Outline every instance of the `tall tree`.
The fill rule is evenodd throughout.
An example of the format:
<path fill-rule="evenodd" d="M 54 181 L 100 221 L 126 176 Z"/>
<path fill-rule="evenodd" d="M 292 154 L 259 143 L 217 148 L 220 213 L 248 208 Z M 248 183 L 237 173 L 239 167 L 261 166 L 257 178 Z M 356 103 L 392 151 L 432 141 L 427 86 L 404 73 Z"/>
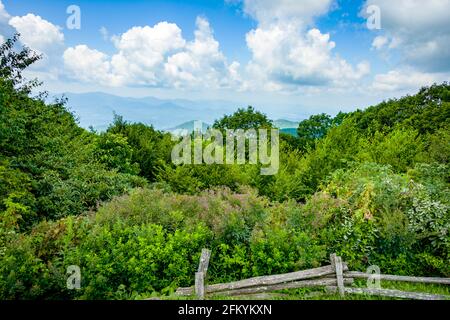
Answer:
<path fill-rule="evenodd" d="M 341 112 L 334 118 L 329 115 L 323 113 L 318 115 L 313 115 L 308 119 L 300 122 L 299 126 L 297 130 L 300 148 L 305 150 L 309 147 L 313 147 L 317 141 L 325 136 L 332 127 L 336 125 L 340 125 L 344 119 L 346 115 Z"/>
<path fill-rule="evenodd" d="M 217 119 L 213 125 L 213 128 L 218 129 L 228 129 L 232 130 L 241 129 L 247 130 L 248 129 L 267 129 L 272 128 L 273 125 L 271 120 L 264 114 L 260 112 L 255 110 L 252 106 L 248 106 L 247 109 L 241 108 L 237 110 L 234 114 L 230 115 L 226 115 L 222 118 L 218 120 Z"/>

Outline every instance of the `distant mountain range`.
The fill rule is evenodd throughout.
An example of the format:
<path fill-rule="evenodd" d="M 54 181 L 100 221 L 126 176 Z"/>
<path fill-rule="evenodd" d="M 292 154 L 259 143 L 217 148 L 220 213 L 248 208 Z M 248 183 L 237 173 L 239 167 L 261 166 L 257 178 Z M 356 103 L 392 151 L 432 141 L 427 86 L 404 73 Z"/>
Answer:
<path fill-rule="evenodd" d="M 279 119 L 281 120 L 277 120 L 273 121 L 273 124 L 276 128 L 281 129 L 285 129 L 298 128 L 299 124 L 299 122 L 296 122 L 287 120 Z"/>
<path fill-rule="evenodd" d="M 195 123 L 197 122 L 201 123 L 202 127 L 202 132 L 205 132 L 211 125 L 207 123 L 203 122 L 199 120 L 192 120 L 187 122 L 186 122 L 172 128 L 167 129 L 166 131 L 179 133 L 180 132 L 184 130 L 191 132 L 193 131 L 195 127 Z M 279 129 L 283 132 L 291 134 L 292 132 L 296 132 L 297 128 L 299 124 L 298 122 L 289 121 L 289 120 L 280 119 L 280 120 L 273 121 L 274 127 L 278 128 Z"/>
<path fill-rule="evenodd" d="M 184 131 L 189 132 L 193 132 L 196 126 L 197 121 L 199 126 L 201 123 L 202 129 L 201 127 L 202 132 L 205 132 L 212 126 L 200 120 L 192 120 L 187 122 L 186 122 L 172 128 L 166 129 L 165 131 L 171 132 L 178 135 L 182 135 Z"/>
<path fill-rule="evenodd" d="M 114 113 L 123 116 L 124 119 L 131 122 L 140 122 L 149 125 L 153 125 L 155 128 L 160 130 L 172 128 L 191 119 L 201 119 L 206 122 L 211 122 L 225 114 L 233 112 L 236 110 L 235 104 L 229 102 L 216 100 L 206 101 L 192 101 L 179 99 L 165 100 L 151 97 L 139 98 L 122 97 L 98 92 L 92 93 L 84 93 L 80 94 L 70 93 L 57 94 L 53 96 L 59 97 L 63 95 L 68 98 L 67 106 L 78 118 L 81 126 L 87 128 L 92 126 L 96 130 L 105 130 L 112 121 Z"/>
<path fill-rule="evenodd" d="M 217 119 L 226 114 L 230 114 L 236 111 L 239 106 L 232 102 L 217 100 L 194 101 L 179 99 L 169 99 L 165 100 L 152 97 L 136 98 L 124 97 L 98 92 L 80 94 L 72 93 L 55 94 L 54 96 L 59 97 L 63 95 L 68 98 L 67 108 L 76 115 L 81 126 L 85 128 L 93 127 L 96 130 L 101 131 L 106 130 L 113 120 L 114 114 L 118 114 L 128 121 L 133 122 L 139 122 L 149 125 L 153 125 L 156 129 L 169 131 L 182 130 L 184 129 L 192 131 L 194 127 L 194 120 L 186 121 L 190 119 L 201 119 L 204 123 L 204 130 Z M 273 122 L 278 129 L 298 128 L 298 122 L 283 120 L 278 120 Z"/>

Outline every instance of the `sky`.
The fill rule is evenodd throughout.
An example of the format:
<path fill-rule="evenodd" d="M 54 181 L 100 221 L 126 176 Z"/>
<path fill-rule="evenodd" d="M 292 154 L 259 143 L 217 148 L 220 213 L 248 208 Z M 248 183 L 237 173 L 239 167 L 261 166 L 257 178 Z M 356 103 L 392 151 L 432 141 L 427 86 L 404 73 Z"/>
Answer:
<path fill-rule="evenodd" d="M 42 54 L 43 59 L 27 71 L 27 77 L 37 77 L 44 82 L 44 88 L 52 93 L 71 92 L 103 92 L 122 96 L 139 97 L 152 96 L 165 99 L 220 100 L 232 102 L 239 106 L 251 105 L 273 116 L 296 120 L 307 114 L 323 112 L 333 114 L 367 107 L 388 98 L 414 93 L 421 87 L 450 80 L 450 0 L 278 0 L 194 0 L 190 1 L 160 0 L 109 0 L 0 0 L 0 42 L 17 32 L 21 34 L 21 43 Z"/>

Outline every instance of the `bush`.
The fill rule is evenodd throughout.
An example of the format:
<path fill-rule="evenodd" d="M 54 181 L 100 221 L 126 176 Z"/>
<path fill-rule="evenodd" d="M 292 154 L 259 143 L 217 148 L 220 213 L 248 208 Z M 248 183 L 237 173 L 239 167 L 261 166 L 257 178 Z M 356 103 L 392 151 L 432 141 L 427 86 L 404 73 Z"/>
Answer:
<path fill-rule="evenodd" d="M 329 248 L 342 254 L 343 258 L 353 267 L 361 269 L 369 263 L 378 264 L 381 268 L 402 274 L 415 270 L 418 274 L 448 275 L 448 268 L 439 262 L 448 259 L 450 250 L 448 243 L 449 239 L 450 221 L 448 201 L 448 186 L 441 180 L 442 189 L 438 192 L 433 188 L 429 188 L 430 175 L 437 184 L 445 169 L 441 166 L 419 165 L 407 175 L 394 174 L 390 168 L 374 164 L 361 164 L 349 170 L 339 170 L 334 174 L 324 191 L 340 200 L 337 204 L 336 213 L 325 228 L 323 240 Z M 422 257 L 425 251 L 428 255 L 426 260 Z M 409 176 L 414 176 L 418 180 L 412 181 Z M 433 268 L 426 264 L 432 262 Z M 414 268 L 411 265 L 422 266 Z M 318 211 L 325 211 L 318 207 Z"/>
<path fill-rule="evenodd" d="M 285 217 L 294 205 L 279 205 L 272 207 L 266 199 L 258 197 L 250 190 L 237 195 L 224 188 L 194 196 L 177 195 L 154 189 L 136 189 L 128 196 L 122 196 L 101 207 L 96 214 L 65 218 L 56 222 L 44 222 L 37 225 L 29 235 L 18 236 L 7 248 L 0 266 L 0 295 L 3 299 L 32 298 L 67 298 L 100 299 L 131 298 L 155 293 L 168 294 L 179 286 L 192 285 L 201 249 L 208 246 L 214 254 L 211 260 L 210 282 L 236 280 L 249 276 L 291 271 L 306 267 L 319 265 L 325 256 L 324 250 L 307 233 L 287 224 Z M 82 273 L 82 290 L 70 291 L 65 288 L 65 268 L 70 265 L 79 265 Z"/>
<path fill-rule="evenodd" d="M 4 250 L 0 271 L 0 296 L 5 299 L 38 298 L 121 299 L 171 293 L 176 287 L 192 285 L 201 249 L 206 246 L 212 250 L 209 275 L 211 283 L 237 280 L 249 277 L 295 271 L 327 264 L 329 254 L 335 252 L 343 256 L 350 268 L 364 271 L 371 264 L 377 264 L 382 271 L 396 274 L 448 276 L 448 202 L 444 202 L 449 189 L 437 191 L 427 187 L 430 177 L 442 176 L 445 171 L 441 166 L 419 165 L 407 175 L 395 174 L 389 167 L 372 164 L 355 165 L 349 169 L 336 171 L 322 190 L 306 200 L 305 205 L 290 201 L 279 203 L 258 196 L 254 190 L 242 188 L 238 194 L 224 187 L 195 195 L 181 195 L 157 189 L 138 189 L 101 206 L 96 213 L 62 219 L 55 222 L 43 222 L 34 227 L 29 235 L 12 234 L 10 243 Z M 82 273 L 82 290 L 70 291 L 65 288 L 65 269 L 69 265 L 80 265 Z M 417 181 L 410 181 L 413 175 Z"/>

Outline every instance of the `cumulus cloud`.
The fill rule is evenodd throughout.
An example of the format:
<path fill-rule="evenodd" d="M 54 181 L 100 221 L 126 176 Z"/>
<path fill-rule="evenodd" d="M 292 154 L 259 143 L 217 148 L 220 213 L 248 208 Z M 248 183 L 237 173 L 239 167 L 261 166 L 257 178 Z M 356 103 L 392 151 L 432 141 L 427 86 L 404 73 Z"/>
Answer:
<path fill-rule="evenodd" d="M 21 17 L 17 16 L 10 19 L 8 23 L 18 31 L 21 35 L 20 41 L 31 48 L 44 54 L 50 54 L 56 50 L 60 49 L 64 43 L 64 36 L 59 27 L 33 14 L 28 14 Z"/>
<path fill-rule="evenodd" d="M 20 42 L 26 45 L 36 52 L 42 55 L 42 59 L 28 68 L 25 72 L 25 76 L 31 78 L 37 77 L 41 80 L 53 80 L 57 79 L 61 72 L 61 57 L 64 47 L 64 36 L 60 28 L 38 16 L 32 14 L 28 14 L 24 16 L 11 16 L 6 10 L 1 0 L 0 1 L 0 43 L 6 39 L 11 37 L 14 33 L 21 33 Z"/>
<path fill-rule="evenodd" d="M 110 57 L 96 50 L 91 49 L 86 46 L 78 46 L 74 48 L 68 48 L 64 54 L 65 67 L 70 71 L 72 77 L 81 81 L 98 82 L 108 85 L 128 85 L 172 87 L 188 87 L 197 86 L 218 87 L 228 85 L 231 78 L 235 77 L 236 64 L 228 65 L 224 56 L 219 49 L 219 43 L 215 40 L 208 21 L 203 18 L 198 18 L 194 41 L 188 42 L 183 38 L 181 30 L 175 23 L 161 22 L 154 26 L 134 27 L 121 35 L 112 37 L 117 50 L 115 54 Z M 83 62 L 82 66 L 77 67 L 79 60 Z M 97 72 L 102 72 L 103 76 L 98 76 Z"/>
<path fill-rule="evenodd" d="M 346 86 L 370 73 L 370 66 L 368 62 L 361 62 L 357 66 L 353 66 L 332 52 L 337 45 L 330 38 L 330 34 L 323 34 L 318 28 L 307 28 L 314 17 L 327 12 L 331 7 L 333 0 L 305 1 L 285 0 L 277 2 L 262 0 L 244 0 L 244 10 L 258 21 L 258 27 L 248 33 L 246 37 L 247 45 L 252 53 L 252 58 L 246 69 L 251 77 L 250 82 L 246 82 L 246 87 L 254 87 L 260 85 L 269 90 L 295 90 L 304 86 Z"/>
<path fill-rule="evenodd" d="M 155 86 L 159 84 L 160 78 L 167 55 L 185 47 L 185 41 L 181 34 L 181 30 L 176 24 L 165 22 L 161 22 L 152 27 L 134 27 L 129 30 L 120 36 L 114 37 L 115 45 L 119 52 L 113 56 L 111 62 L 115 75 L 120 78 L 123 83 L 142 85 L 150 85 Z"/>
<path fill-rule="evenodd" d="M 308 30 L 304 35 L 299 33 L 296 25 L 275 25 L 268 29 L 255 29 L 247 35 L 247 43 L 253 54 L 253 58 L 249 68 L 252 73 L 262 75 L 264 83 L 275 89 L 285 86 L 295 87 L 300 86 L 345 85 L 349 81 L 358 79 L 370 72 L 370 66 L 363 62 L 355 68 L 339 57 L 333 56 L 332 51 L 335 47 L 335 43 L 331 41 L 329 34 L 323 34 L 317 29 Z"/>
<path fill-rule="evenodd" d="M 111 73 L 111 64 L 107 55 L 96 50 L 88 48 L 86 45 L 79 45 L 72 48 L 68 48 L 63 54 L 66 69 L 71 72 L 74 77 L 81 81 L 88 82 L 94 82 L 102 84 L 109 84 L 114 85 L 117 81 Z"/>
<path fill-rule="evenodd" d="M 365 15 L 365 8 L 371 5 L 375 5 L 379 7 L 381 11 L 381 24 L 383 36 L 378 36 L 374 41 L 374 47 L 378 49 L 385 47 L 385 49 L 399 49 L 403 58 L 402 63 L 415 68 L 423 72 L 435 72 L 450 71 L 450 20 L 447 13 L 450 12 L 450 0 L 432 0 L 428 1 L 412 0 L 400 0 L 396 1 L 384 0 L 367 0 L 361 13 Z"/>
<path fill-rule="evenodd" d="M 41 59 L 30 67 L 26 72 L 28 76 L 33 77 L 37 76 L 42 80 L 55 80 L 63 73 L 62 68 L 62 54 L 64 50 L 64 35 L 60 27 L 55 25 L 39 16 L 30 13 L 24 16 L 15 16 L 10 18 L 8 23 L 10 27 L 20 34 L 20 42 L 41 55 Z"/>
<path fill-rule="evenodd" d="M 424 86 L 429 86 L 436 82 L 440 82 L 445 80 L 445 75 L 441 74 L 429 73 L 425 73 L 416 71 L 410 68 L 404 68 L 389 71 L 388 73 L 376 75 L 374 81 L 372 85 L 372 89 L 379 91 L 401 91 L 410 92 L 415 91 Z"/>
<path fill-rule="evenodd" d="M 16 16 L 12 17 L 6 10 L 1 0 L 0 1 L 0 34 L 4 37 L 9 37 L 14 33 L 21 33 L 20 42 L 41 54 L 45 57 L 56 54 L 60 54 L 64 44 L 64 35 L 59 27 L 44 19 L 39 16 L 30 13 L 24 16 Z"/>
<path fill-rule="evenodd" d="M 209 23 L 205 18 L 198 17 L 196 22 L 197 28 L 195 32 L 195 40 L 188 43 L 183 51 L 170 56 L 164 66 L 164 70 L 169 80 L 173 83 L 175 87 L 185 86 L 186 84 L 193 85 L 199 85 L 216 88 L 230 86 L 235 79 L 237 81 L 239 64 L 235 62 L 228 66 L 226 59 L 220 50 L 218 41 L 216 41 Z"/>

